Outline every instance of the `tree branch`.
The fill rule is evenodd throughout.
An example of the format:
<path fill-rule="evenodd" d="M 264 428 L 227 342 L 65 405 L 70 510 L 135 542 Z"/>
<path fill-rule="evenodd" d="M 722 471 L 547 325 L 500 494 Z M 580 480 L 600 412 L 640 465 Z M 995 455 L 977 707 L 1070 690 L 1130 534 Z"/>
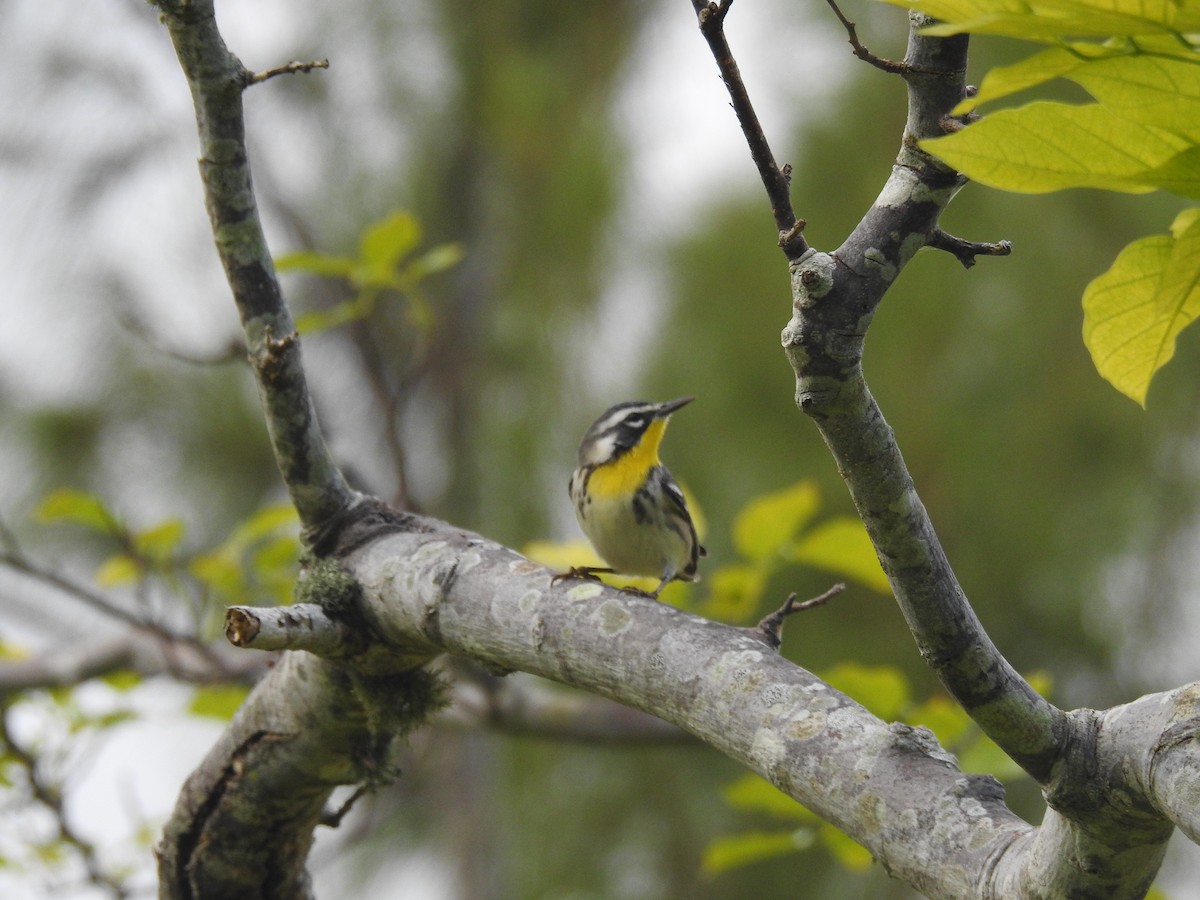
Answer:
<path fill-rule="evenodd" d="M 514 668 L 582 688 L 666 720 L 755 771 L 866 846 L 893 874 L 935 898 L 971 896 L 990 859 L 1030 827 L 1002 806 L 1002 788 L 991 778 L 963 775 L 926 729 L 887 724 L 739 628 L 719 624 L 594 582 L 550 586 L 551 573 L 490 541 L 425 519 L 420 531 L 396 532 L 360 545 L 340 560 L 363 587 L 363 620 L 380 641 L 406 652 L 422 644 L 476 659 L 486 666 Z M 937 820 L 936 829 L 917 824 Z"/>
<path fill-rule="evenodd" d="M 202 646 L 190 639 L 170 640 L 158 632 L 135 628 L 121 635 L 57 648 L 49 652 L 24 659 L 0 661 L 0 698 L 23 691 L 69 686 L 124 670 L 132 670 L 145 677 L 163 674 L 192 683 L 235 682 L 252 683 L 265 671 L 265 659 L 233 652 L 228 648 Z"/>
<path fill-rule="evenodd" d="M 849 42 L 855 55 L 860 59 L 883 71 L 893 74 L 907 74 L 908 68 L 905 63 L 882 58 L 870 52 L 859 40 L 857 34 L 856 24 L 845 16 L 834 0 L 826 0 L 847 33 Z"/>
<path fill-rule="evenodd" d="M 731 98 L 731 102 L 770 201 L 779 235 L 779 245 L 789 260 L 799 259 L 809 248 L 802 232 L 806 223 L 795 215 L 790 198 L 790 165 L 779 168 L 752 104 L 724 32 L 724 20 L 734 0 L 725 0 L 721 3 L 692 0 L 701 32 L 709 46 Z"/>
<path fill-rule="evenodd" d="M 782 339 L 795 373 L 797 405 L 815 420 L 843 475 L 921 653 L 965 710 L 1003 750 L 1042 784 L 1053 811 L 1042 828 L 1013 846 L 1008 876 L 1028 890 L 1049 888 L 1051 895 L 1139 896 L 1156 870 L 1171 826 L 1146 792 L 1122 779 L 1098 785 L 1092 782 L 1100 754 L 1088 716 L 1064 713 L 1040 697 L 995 648 L 954 576 L 889 427 L 863 379 L 861 363 L 864 336 L 883 295 L 919 247 L 941 239 L 938 217 L 962 182 L 958 175 L 921 151 L 917 141 L 943 131 L 949 112 L 965 94 L 966 36 L 937 39 L 919 33 L 928 20 L 912 14 L 905 77 L 909 90 L 909 114 L 898 162 L 877 201 L 840 248 L 830 254 L 815 252 L 792 265 L 793 313 Z M 1000 891 L 1001 896 L 1022 896 L 1022 891 Z"/>
<path fill-rule="evenodd" d="M 193 97 L 201 146 L 200 166 L 207 206 L 219 254 L 239 312 L 279 468 L 303 524 L 307 543 L 314 547 L 338 524 L 342 515 L 359 500 L 335 465 L 319 427 L 302 365 L 298 335 L 283 299 L 262 228 L 252 187 L 243 120 L 242 93 L 247 86 L 289 67 L 257 76 L 247 71 L 226 47 L 216 25 L 211 0 L 157 0 Z M 299 69 L 319 64 L 299 64 Z"/>
<path fill-rule="evenodd" d="M 119 878 L 106 872 L 101 865 L 94 845 L 80 835 L 68 819 L 61 790 L 46 780 L 37 755 L 24 747 L 15 738 L 8 726 L 8 704 L 0 697 L 0 747 L 7 762 L 14 762 L 24 771 L 30 794 L 34 800 L 50 812 L 54 819 L 58 834 L 58 839 L 75 850 L 84 866 L 88 881 L 110 896 L 119 899 L 131 896 Z"/>

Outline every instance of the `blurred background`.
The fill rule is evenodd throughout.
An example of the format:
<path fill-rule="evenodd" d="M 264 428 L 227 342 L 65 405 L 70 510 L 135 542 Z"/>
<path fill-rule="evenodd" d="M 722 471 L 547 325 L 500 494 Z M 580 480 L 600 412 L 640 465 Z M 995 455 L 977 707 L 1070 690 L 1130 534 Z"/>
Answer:
<path fill-rule="evenodd" d="M 422 248 L 458 245 L 463 259 L 402 294 L 383 293 L 358 320 L 305 338 L 310 379 L 332 447 L 359 487 L 513 545 L 578 538 L 565 487 L 581 432 L 605 407 L 624 399 L 700 398 L 674 419 L 662 455 L 702 508 L 712 568 L 734 561 L 730 523 L 751 498 L 809 479 L 819 491 L 822 517 L 854 512 L 814 427 L 794 409 L 792 375 L 777 339 L 791 312 L 787 273 L 766 202 L 714 65 L 684 0 L 578 4 L 534 0 L 218 4 L 227 43 L 252 71 L 327 56 L 329 71 L 274 78 L 245 95 L 256 188 L 274 252 L 354 256 L 366 228 L 402 210 L 420 222 Z M 234 351 L 240 333 L 203 210 L 190 96 L 154 9 L 137 0 L 55 5 L 0 2 L 0 251 L 7 279 L 0 302 L 0 522 L 32 559 L 88 583 L 112 550 L 100 538 L 37 516 L 44 497 L 63 486 L 96 493 L 132 530 L 180 519 L 182 554 L 215 546 L 262 507 L 283 502 L 250 375 Z M 1080 339 L 1082 290 L 1132 238 L 1166 230 L 1180 204 L 1170 198 L 1081 192 L 1025 198 L 970 185 L 947 212 L 946 229 L 969 240 L 1013 240 L 1015 254 L 964 270 L 948 255 L 922 251 L 883 304 L 867 343 L 865 369 L 966 592 L 996 643 L 1020 671 L 1045 673 L 1059 706 L 1104 707 L 1197 678 L 1197 495 L 1200 338 L 1188 332 L 1141 410 L 1097 377 Z M 312 864 L 319 896 L 419 898 L 912 897 L 874 865 L 858 871 L 820 844 L 742 866 L 706 867 L 706 849 L 725 836 L 788 826 L 728 800 L 739 767 L 700 748 L 600 748 L 437 728 L 412 740 L 399 782 L 319 840 Z M 814 247 L 833 250 L 879 192 L 897 150 L 905 116 L 903 84 L 857 61 L 824 3 L 765 0 L 733 9 L 727 33 L 778 159 L 793 164 L 793 199 Z M 69 701 L 93 717 L 119 707 L 125 720 L 82 741 L 62 721 L 62 698 L 5 700 L 13 737 L 45 754 L 65 793 L 67 813 L 136 897 L 154 895 L 150 847 L 183 779 L 219 733 L 220 721 L 191 715 L 192 687 L 164 677 L 123 686 L 84 684 Z M 938 694 L 889 598 L 855 583 L 832 604 L 789 625 L 783 653 L 818 673 L 847 662 L 897 668 L 919 702 Z M 30 851 L 54 827 L 15 781 L 0 788 L 0 892 L 6 897 L 103 896 L 71 858 Z M 0 638 L 7 653 L 50 653 L 125 627 L 30 579 L 0 566 Z M 221 604 L 179 612 L 163 584 L 148 592 L 112 590 L 113 600 L 215 639 Z M 874 53 L 903 56 L 905 13 L 858 1 L 844 9 Z M 296 312 L 318 314 L 354 298 L 346 282 L 289 271 L 283 283 Z M 1159 885 L 1170 898 L 1200 898 L 1197 848 L 1177 839 Z M 813 596 L 834 581 L 829 573 L 792 565 L 777 570 L 751 623 L 793 590 Z M 1029 51 L 1011 42 L 975 41 L 972 77 Z M 1008 783 L 1011 805 L 1034 822 L 1042 812 L 1036 791 L 1017 778 Z"/>

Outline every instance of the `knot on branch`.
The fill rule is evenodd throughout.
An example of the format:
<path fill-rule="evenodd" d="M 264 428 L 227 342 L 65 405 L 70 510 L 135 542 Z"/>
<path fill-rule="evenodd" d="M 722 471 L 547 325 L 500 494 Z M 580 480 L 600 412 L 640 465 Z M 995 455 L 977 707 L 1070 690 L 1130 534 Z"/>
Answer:
<path fill-rule="evenodd" d="M 794 309 L 798 311 L 813 304 L 812 302 L 824 296 L 833 288 L 836 262 L 831 254 L 811 251 L 790 265 Z"/>

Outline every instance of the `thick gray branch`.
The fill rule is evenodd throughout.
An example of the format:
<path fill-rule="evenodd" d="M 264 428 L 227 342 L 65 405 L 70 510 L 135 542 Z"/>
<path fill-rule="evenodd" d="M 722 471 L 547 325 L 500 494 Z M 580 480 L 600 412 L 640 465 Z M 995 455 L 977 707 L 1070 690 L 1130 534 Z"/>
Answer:
<path fill-rule="evenodd" d="M 1002 806 L 1002 790 L 992 778 L 963 775 L 926 730 L 884 723 L 798 666 L 786 661 L 745 630 L 721 625 L 644 598 L 624 594 L 596 583 L 550 585 L 549 573 L 505 548 L 466 533 L 441 528 L 432 532 L 395 533 L 359 548 L 343 560 L 364 587 L 364 615 L 373 632 L 405 654 L 423 648 L 465 654 L 490 665 L 516 668 L 592 691 L 671 722 L 754 770 L 868 847 L 891 873 L 935 898 L 978 896 L 990 865 L 1016 837 L 1033 829 Z"/>
<path fill-rule="evenodd" d="M 909 114 L 898 162 L 876 202 L 841 247 L 832 253 L 813 252 L 792 264 L 793 314 L 781 338 L 795 372 L 797 405 L 816 422 L 841 471 L 922 655 L 983 730 L 1042 784 L 1051 810 L 1043 827 L 1016 842 L 997 870 L 1006 889 L 995 896 L 1140 896 L 1156 871 L 1172 825 L 1144 787 L 1131 783 L 1114 768 L 1112 780 L 1096 781 L 1094 773 L 1107 759 L 1096 739 L 1094 715 L 1065 713 L 1042 699 L 997 650 L 971 608 L 942 549 L 891 431 L 863 378 L 861 360 L 866 332 L 883 295 L 921 247 L 948 243 L 937 220 L 963 180 L 919 149 L 917 141 L 960 125 L 949 121 L 949 112 L 965 94 L 967 36 L 940 39 L 923 36 L 918 29 L 929 20 L 913 14 L 904 76 L 909 87 Z"/>
<path fill-rule="evenodd" d="M 1049 777 L 1066 736 L 1066 717 L 1036 694 L 992 644 L 965 597 L 942 550 L 892 433 L 863 378 L 861 364 L 864 337 L 877 307 L 905 264 L 940 231 L 937 219 L 961 184 L 960 178 L 920 151 L 915 141 L 938 132 L 947 114 L 965 93 L 966 38 L 937 39 L 920 36 L 915 17 L 906 61 L 910 103 L 908 122 L 898 162 L 878 199 L 843 245 L 831 254 L 814 252 L 792 266 L 793 316 L 783 333 L 783 343 L 797 375 L 797 404 L 814 419 L 838 464 L 923 656 L 985 732 L 1041 782 Z"/>

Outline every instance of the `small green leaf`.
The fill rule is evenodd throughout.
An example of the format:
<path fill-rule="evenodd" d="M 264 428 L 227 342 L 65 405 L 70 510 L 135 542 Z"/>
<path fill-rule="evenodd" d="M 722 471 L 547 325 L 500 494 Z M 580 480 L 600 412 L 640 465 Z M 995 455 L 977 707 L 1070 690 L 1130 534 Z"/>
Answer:
<path fill-rule="evenodd" d="M 67 522 L 83 526 L 92 530 L 111 535 L 118 529 L 117 518 L 109 511 L 101 499 L 95 495 L 84 491 L 68 488 L 64 488 L 54 491 L 45 497 L 35 510 L 35 515 L 40 522 Z"/>
<path fill-rule="evenodd" d="M 215 718 L 225 721 L 230 720 L 247 696 L 248 689 L 239 685 L 209 685 L 196 688 L 187 710 L 194 715 Z"/>
<path fill-rule="evenodd" d="M 101 675 L 101 681 L 115 690 L 121 692 L 126 692 L 142 684 L 144 679 L 139 673 L 131 669 L 118 669 Z"/>
<path fill-rule="evenodd" d="M 899 719 L 911 702 L 911 690 L 908 680 L 902 671 L 892 666 L 866 666 L 853 662 L 843 662 L 820 674 L 821 678 L 839 691 L 856 700 L 880 718 L 889 721 Z"/>
<path fill-rule="evenodd" d="M 733 541 L 738 553 L 749 560 L 760 561 L 776 555 L 817 512 L 820 502 L 818 489 L 812 481 L 802 481 L 790 487 L 754 498 L 747 503 L 738 514 L 733 524 Z"/>
<path fill-rule="evenodd" d="M 848 577 L 882 594 L 890 595 L 890 587 L 871 542 L 860 520 L 848 517 L 835 517 L 824 522 L 803 535 L 792 548 L 789 556 L 794 561 Z"/>
<path fill-rule="evenodd" d="M 281 529 L 295 530 L 299 520 L 296 508 L 288 503 L 263 507 L 237 526 L 230 540 L 240 546 L 245 546 L 269 536 Z"/>
<path fill-rule="evenodd" d="M 758 775 L 747 773 L 721 790 L 724 801 L 733 808 L 742 811 L 764 813 L 777 818 L 805 824 L 814 824 L 820 821 L 816 815 Z"/>
<path fill-rule="evenodd" d="M 324 277 L 349 278 L 358 261 L 348 257 L 335 256 L 309 251 L 301 251 L 281 256 L 275 260 L 275 268 L 281 272 L 303 272 Z"/>
<path fill-rule="evenodd" d="M 99 566 L 94 577 L 98 585 L 108 588 L 136 582 L 142 574 L 142 569 L 134 559 L 125 553 L 118 553 L 108 558 Z"/>
<path fill-rule="evenodd" d="M 410 213 L 401 211 L 390 215 L 368 227 L 360 241 L 360 259 L 375 276 L 391 275 L 399 261 L 415 249 L 421 241 L 421 228 L 417 218 Z"/>
<path fill-rule="evenodd" d="M 702 861 L 703 871 L 710 875 L 717 875 L 751 864 L 801 851 L 811 846 L 815 840 L 812 829 L 800 829 L 795 831 L 781 832 L 769 832 L 755 831 L 714 839 L 705 849 Z"/>
<path fill-rule="evenodd" d="M 172 518 L 133 534 L 133 545 L 142 556 L 159 565 L 166 563 L 178 548 L 185 534 L 186 529 L 182 519 Z"/>
<path fill-rule="evenodd" d="M 459 263 L 465 255 L 464 246 L 458 243 L 446 243 L 434 247 L 420 256 L 406 267 L 405 275 L 411 284 L 415 284 L 429 276 L 450 269 Z"/>

